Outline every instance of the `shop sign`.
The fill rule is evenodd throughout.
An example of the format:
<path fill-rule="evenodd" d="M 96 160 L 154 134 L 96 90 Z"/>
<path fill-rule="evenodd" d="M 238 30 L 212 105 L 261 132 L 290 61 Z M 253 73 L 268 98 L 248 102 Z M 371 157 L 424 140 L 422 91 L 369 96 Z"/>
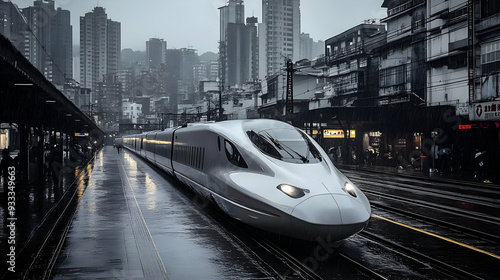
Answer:
<path fill-rule="evenodd" d="M 469 110 L 469 119 L 472 121 L 487 121 L 500 120 L 500 101 L 496 101 L 498 102 L 487 102 L 475 104 L 471 105 L 471 110 Z"/>
<path fill-rule="evenodd" d="M 494 125 L 497 129 L 500 128 L 500 122 L 495 122 L 494 124 L 479 122 L 481 123 L 476 123 L 459 125 L 459 130 L 463 130 L 480 129 L 487 129 Z"/>
<path fill-rule="evenodd" d="M 88 137 L 89 135 L 89 133 L 75 133 L 75 137 Z"/>
<path fill-rule="evenodd" d="M 343 130 L 328 129 L 324 129 L 323 132 L 323 138 L 345 138 L 345 135 Z M 351 138 L 355 138 L 356 135 L 355 130 L 351 130 L 347 132 L 349 133 L 349 136 Z"/>

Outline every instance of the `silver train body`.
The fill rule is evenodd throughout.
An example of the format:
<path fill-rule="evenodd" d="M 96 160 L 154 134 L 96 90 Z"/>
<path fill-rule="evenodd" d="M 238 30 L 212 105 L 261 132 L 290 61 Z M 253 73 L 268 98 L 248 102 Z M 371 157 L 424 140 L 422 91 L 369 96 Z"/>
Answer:
<path fill-rule="evenodd" d="M 334 166 L 325 152 L 313 139 L 300 130 L 286 123 L 273 120 L 238 120 L 213 123 L 194 124 L 178 128 L 127 136 L 123 138 L 123 146 L 150 161 L 213 202 L 228 215 L 249 225 L 278 234 L 305 240 L 339 240 L 344 239 L 362 230 L 367 224 L 371 214 L 371 209 L 368 198 Z"/>

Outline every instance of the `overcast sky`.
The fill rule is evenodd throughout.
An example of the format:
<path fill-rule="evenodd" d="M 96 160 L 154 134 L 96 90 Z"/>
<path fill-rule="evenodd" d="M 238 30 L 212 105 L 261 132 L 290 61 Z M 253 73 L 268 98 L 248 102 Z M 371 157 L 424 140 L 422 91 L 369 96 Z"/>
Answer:
<path fill-rule="evenodd" d="M 56 6 L 70 11 L 73 30 L 73 38 L 74 44 L 79 45 L 79 18 L 99 5 L 105 8 L 108 18 L 121 23 L 122 49 L 127 48 L 144 51 L 147 39 L 155 37 L 167 40 L 167 48 L 182 48 L 191 47 L 198 50 L 199 55 L 208 51 L 217 52 L 219 36 L 219 12 L 218 8 L 225 5 L 226 0 L 66 0 L 56 0 Z M 364 19 L 381 18 L 386 17 L 386 9 L 380 8 L 384 0 L 301 0 L 301 32 L 309 33 L 315 41 L 325 40 L 361 23 Z M 245 17 L 256 16 L 262 23 L 261 0 L 245 0 Z M 33 5 L 34 0 L 10 0 L 21 8 Z"/>

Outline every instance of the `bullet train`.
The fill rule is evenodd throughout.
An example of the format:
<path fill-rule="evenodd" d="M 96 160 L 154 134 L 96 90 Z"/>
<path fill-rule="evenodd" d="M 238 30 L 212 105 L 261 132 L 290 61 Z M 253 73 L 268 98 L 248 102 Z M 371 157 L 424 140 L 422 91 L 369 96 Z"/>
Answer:
<path fill-rule="evenodd" d="M 169 173 L 204 197 L 210 200 L 229 216 L 252 226 L 274 233 L 294 238 L 313 241 L 320 239 L 333 241 L 342 240 L 364 229 L 371 215 L 371 207 L 367 198 L 355 185 L 334 166 L 325 152 L 312 138 L 302 131 L 285 122 L 263 119 L 254 120 L 236 120 L 208 123 L 191 124 L 176 128 L 122 137 L 123 146 Z"/>

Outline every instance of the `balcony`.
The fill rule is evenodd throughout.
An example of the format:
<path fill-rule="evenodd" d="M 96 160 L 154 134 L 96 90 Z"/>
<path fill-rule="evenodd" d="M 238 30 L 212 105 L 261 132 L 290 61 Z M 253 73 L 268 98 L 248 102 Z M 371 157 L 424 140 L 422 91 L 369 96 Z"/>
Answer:
<path fill-rule="evenodd" d="M 330 62 L 347 57 L 355 55 L 363 54 L 363 46 L 357 46 L 355 47 L 349 47 L 343 48 L 339 50 L 334 50 L 331 55 L 328 56 L 328 61 Z"/>
<path fill-rule="evenodd" d="M 407 11 L 411 9 L 420 5 L 425 4 L 425 0 L 410 0 L 398 6 L 388 9 L 388 17 L 398 14 L 402 12 Z"/>
<path fill-rule="evenodd" d="M 401 84 L 387 87 L 383 88 L 381 87 L 379 90 L 379 96 L 381 97 L 385 96 L 389 96 L 407 93 L 411 92 L 411 88 L 409 84 L 405 83 L 407 84 Z"/>

